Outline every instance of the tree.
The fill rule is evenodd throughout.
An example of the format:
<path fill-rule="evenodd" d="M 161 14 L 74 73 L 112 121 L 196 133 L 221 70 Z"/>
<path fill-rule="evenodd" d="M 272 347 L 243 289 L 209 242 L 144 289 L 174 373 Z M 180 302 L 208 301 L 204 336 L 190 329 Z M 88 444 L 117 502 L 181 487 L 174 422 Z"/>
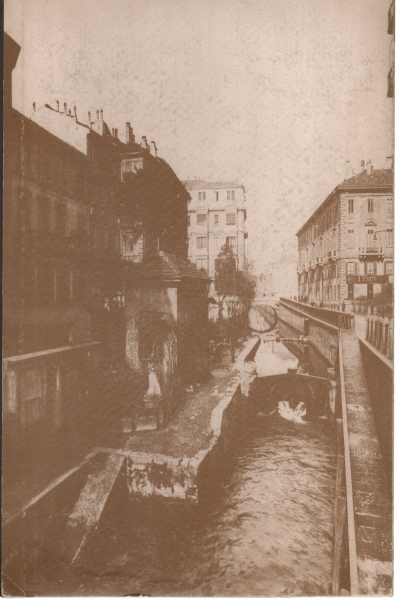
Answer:
<path fill-rule="evenodd" d="M 218 319 L 221 328 L 221 332 L 225 332 L 229 339 L 231 347 L 231 353 L 232 361 L 234 358 L 234 350 L 239 338 L 245 334 L 247 323 L 247 314 L 252 304 L 255 295 L 256 279 L 251 272 L 250 266 L 247 262 L 243 270 L 237 270 L 237 258 L 232 248 L 226 243 L 222 248 L 216 261 L 215 282 L 216 299 L 218 306 Z M 223 317 L 225 312 L 226 318 Z"/>

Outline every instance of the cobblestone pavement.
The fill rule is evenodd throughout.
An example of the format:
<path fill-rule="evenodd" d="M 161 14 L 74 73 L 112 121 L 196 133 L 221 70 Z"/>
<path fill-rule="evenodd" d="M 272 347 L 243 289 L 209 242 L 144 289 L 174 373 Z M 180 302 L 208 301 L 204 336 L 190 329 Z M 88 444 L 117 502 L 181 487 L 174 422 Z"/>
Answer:
<path fill-rule="evenodd" d="M 141 452 L 157 453 L 175 457 L 192 457 L 201 449 L 206 448 L 212 436 L 210 425 L 210 418 L 213 410 L 221 400 L 223 390 L 227 389 L 237 373 L 231 369 L 232 365 L 230 361 L 230 350 L 226 349 L 219 365 L 212 370 L 209 380 L 200 386 L 194 386 L 194 392 L 185 392 L 185 400 L 177 410 L 167 427 L 159 430 L 138 432 L 127 441 L 125 448 L 131 450 Z M 214 389 L 217 385 L 220 394 L 214 395 Z"/>

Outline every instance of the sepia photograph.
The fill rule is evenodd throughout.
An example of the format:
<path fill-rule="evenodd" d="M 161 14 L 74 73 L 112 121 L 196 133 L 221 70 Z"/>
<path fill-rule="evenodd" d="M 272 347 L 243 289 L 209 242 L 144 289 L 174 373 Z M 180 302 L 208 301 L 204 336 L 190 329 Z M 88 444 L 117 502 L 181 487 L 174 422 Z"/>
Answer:
<path fill-rule="evenodd" d="M 3 53 L 2 540 L 2 597 L 389 597 L 393 595 L 394 148 L 394 0 L 4 0 Z"/>

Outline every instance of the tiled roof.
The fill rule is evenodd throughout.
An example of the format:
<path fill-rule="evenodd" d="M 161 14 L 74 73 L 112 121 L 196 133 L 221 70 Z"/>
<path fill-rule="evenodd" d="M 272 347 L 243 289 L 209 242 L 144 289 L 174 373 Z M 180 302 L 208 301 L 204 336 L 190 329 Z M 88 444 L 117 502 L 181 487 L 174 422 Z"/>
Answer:
<path fill-rule="evenodd" d="M 344 181 L 335 188 L 328 196 L 314 211 L 308 219 L 297 232 L 296 237 L 304 230 L 318 213 L 330 202 L 336 197 L 336 193 L 345 190 L 354 190 L 358 189 L 367 191 L 371 190 L 371 194 L 374 189 L 389 188 L 393 188 L 394 177 L 392 169 L 377 169 L 370 173 L 366 170 Z"/>
<path fill-rule="evenodd" d="M 210 281 L 207 273 L 196 269 L 196 266 L 191 263 L 166 252 L 160 251 L 158 255 L 145 263 L 131 263 L 127 261 L 124 262 L 125 267 L 131 270 L 141 279 L 146 280 L 173 281 L 179 281 L 183 279 L 193 279 L 202 280 L 206 282 Z"/>
<path fill-rule="evenodd" d="M 222 189 L 239 188 L 243 188 L 243 185 L 235 182 L 209 182 L 202 180 L 187 180 L 182 182 L 185 187 L 190 190 L 203 189 Z"/>
<path fill-rule="evenodd" d="M 393 186 L 393 171 L 390 169 L 379 169 L 377 170 L 373 170 L 370 174 L 365 170 L 349 179 L 343 181 L 336 189 L 359 188 L 389 187 Z"/>

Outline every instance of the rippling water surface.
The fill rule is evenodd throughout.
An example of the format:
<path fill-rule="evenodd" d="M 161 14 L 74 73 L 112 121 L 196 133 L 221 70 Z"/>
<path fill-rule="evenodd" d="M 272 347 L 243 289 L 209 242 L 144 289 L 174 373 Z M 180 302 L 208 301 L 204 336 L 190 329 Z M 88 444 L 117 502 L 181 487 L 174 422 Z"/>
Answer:
<path fill-rule="evenodd" d="M 96 578 L 101 592 L 106 594 L 105 581 L 114 594 L 138 593 L 156 595 L 207 596 L 283 596 L 324 595 L 329 593 L 332 568 L 332 531 L 335 466 L 334 442 L 328 422 L 317 417 L 303 425 L 284 420 L 276 413 L 267 416 L 255 415 L 250 418 L 235 443 L 230 456 L 214 478 L 207 482 L 207 494 L 202 498 L 199 506 L 188 507 L 161 499 L 147 500 L 127 500 L 125 515 L 111 513 L 105 516 L 93 557 L 95 572 L 101 570 L 101 577 Z M 83 578 L 82 593 L 96 593 L 96 581 Z M 268 414 L 270 407 L 264 405 L 264 414 Z"/>

